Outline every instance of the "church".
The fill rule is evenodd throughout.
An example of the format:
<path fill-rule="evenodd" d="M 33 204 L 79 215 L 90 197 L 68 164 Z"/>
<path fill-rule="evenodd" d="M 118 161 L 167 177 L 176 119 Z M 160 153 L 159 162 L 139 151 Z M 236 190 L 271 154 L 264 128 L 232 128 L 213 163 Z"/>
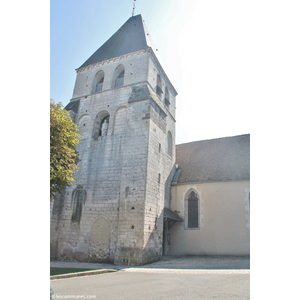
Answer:
<path fill-rule="evenodd" d="M 107 262 L 119 265 L 142 265 L 160 260 L 165 255 L 250 255 L 250 134 L 175 145 L 175 112 L 177 91 L 170 81 L 156 55 L 156 51 L 142 16 L 137 15 L 130 18 L 94 53 L 76 70 L 77 75 L 72 98 L 65 108 L 78 126 L 81 137 L 76 149 L 79 155 L 78 170 L 74 175 L 75 183 L 56 196 L 51 205 L 50 247 L 51 259 L 93 262 Z"/>

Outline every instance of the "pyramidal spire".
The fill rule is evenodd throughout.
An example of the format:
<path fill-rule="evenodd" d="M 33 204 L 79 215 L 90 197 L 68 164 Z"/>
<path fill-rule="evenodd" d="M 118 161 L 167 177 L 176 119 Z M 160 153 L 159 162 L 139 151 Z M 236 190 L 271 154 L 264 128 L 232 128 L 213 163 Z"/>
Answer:
<path fill-rule="evenodd" d="M 156 49 L 148 31 L 140 14 L 129 18 L 114 35 L 113 35 L 93 54 L 80 66 L 80 68 L 99 62 L 123 55 L 140 50 L 147 49 L 151 47 L 155 53 Z"/>

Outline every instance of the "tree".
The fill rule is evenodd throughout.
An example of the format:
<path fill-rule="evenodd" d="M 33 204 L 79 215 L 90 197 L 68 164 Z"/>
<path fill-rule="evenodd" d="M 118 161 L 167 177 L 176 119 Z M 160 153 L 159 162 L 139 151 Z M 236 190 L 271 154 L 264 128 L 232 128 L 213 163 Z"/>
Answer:
<path fill-rule="evenodd" d="M 68 111 L 64 110 L 62 103 L 55 104 L 52 100 L 50 103 L 50 199 L 52 199 L 56 192 L 61 192 L 66 186 L 70 186 L 74 180 L 72 176 L 78 168 L 77 164 L 78 160 L 77 151 L 76 153 L 75 146 L 80 142 L 79 139 L 80 135 L 76 124 L 72 120 Z"/>

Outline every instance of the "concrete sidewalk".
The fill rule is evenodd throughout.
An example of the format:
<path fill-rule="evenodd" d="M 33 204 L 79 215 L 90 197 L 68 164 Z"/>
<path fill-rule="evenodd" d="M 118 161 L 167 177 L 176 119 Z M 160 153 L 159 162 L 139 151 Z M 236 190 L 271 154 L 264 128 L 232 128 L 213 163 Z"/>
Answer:
<path fill-rule="evenodd" d="M 142 266 L 136 266 L 132 267 L 124 266 L 117 266 L 112 264 L 98 263 L 73 262 L 61 261 L 50 261 L 50 267 L 75 268 L 100 269 L 112 269 L 116 270 L 133 269 L 157 269 L 180 270 L 246 270 L 250 271 L 250 257 L 234 256 L 163 256 L 163 260 Z"/>
<path fill-rule="evenodd" d="M 162 260 L 154 263 L 143 266 L 141 268 L 149 268 L 172 269 L 196 269 L 205 270 L 203 269 L 211 270 L 224 269 L 222 270 L 235 269 L 250 269 L 250 257 L 234 256 L 164 256 Z M 141 267 L 134 267 L 139 268 Z"/>
<path fill-rule="evenodd" d="M 103 263 L 92 263 L 82 262 L 62 261 L 51 261 L 50 263 L 50 267 L 61 268 L 78 268 L 94 270 L 99 269 L 111 269 L 118 270 L 123 269 L 128 267 L 126 266 L 117 266 L 113 264 Z"/>

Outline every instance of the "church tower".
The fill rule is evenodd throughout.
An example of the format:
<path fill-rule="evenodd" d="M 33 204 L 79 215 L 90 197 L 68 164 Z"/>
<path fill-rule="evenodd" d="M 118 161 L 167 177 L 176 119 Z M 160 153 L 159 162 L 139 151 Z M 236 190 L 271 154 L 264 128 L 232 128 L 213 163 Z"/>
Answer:
<path fill-rule="evenodd" d="M 77 76 L 72 98 L 65 109 L 69 111 L 74 122 L 78 125 L 81 143 L 76 147 L 79 154 L 79 170 L 74 174 L 75 182 L 54 200 L 51 219 L 51 259 L 61 259 L 96 262 L 112 262 L 116 264 L 142 265 L 161 259 L 163 251 L 163 238 L 164 208 L 170 208 L 171 190 L 171 181 L 175 172 L 175 100 L 177 93 L 163 69 L 155 54 L 156 50 L 141 15 L 130 17 L 121 28 L 77 69 Z"/>

